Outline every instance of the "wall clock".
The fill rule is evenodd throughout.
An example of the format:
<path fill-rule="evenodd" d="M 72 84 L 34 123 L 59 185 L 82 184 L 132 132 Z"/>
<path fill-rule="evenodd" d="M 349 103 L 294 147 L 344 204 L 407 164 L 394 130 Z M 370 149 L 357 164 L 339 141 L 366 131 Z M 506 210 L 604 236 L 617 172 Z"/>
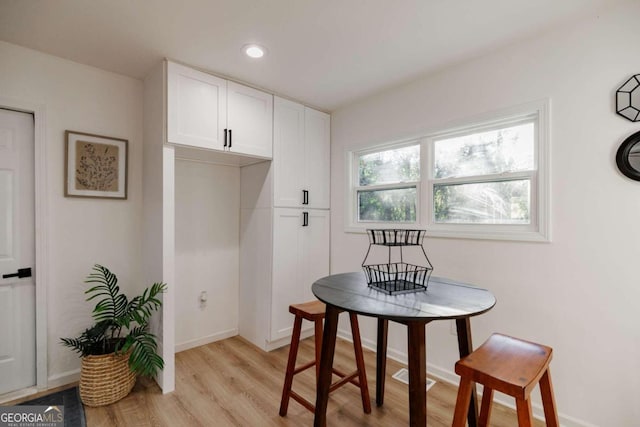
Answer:
<path fill-rule="evenodd" d="M 616 155 L 616 162 L 620 171 L 626 176 L 636 181 L 640 181 L 640 131 L 639 131 L 626 138 L 620 146 Z"/>

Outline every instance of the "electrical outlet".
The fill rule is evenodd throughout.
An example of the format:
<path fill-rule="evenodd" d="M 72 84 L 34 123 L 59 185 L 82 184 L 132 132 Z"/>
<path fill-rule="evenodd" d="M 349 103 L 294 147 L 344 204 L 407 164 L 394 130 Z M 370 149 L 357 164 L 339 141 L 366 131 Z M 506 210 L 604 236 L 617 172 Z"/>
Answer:
<path fill-rule="evenodd" d="M 199 298 L 200 304 L 201 307 L 205 307 L 207 303 L 208 297 L 208 295 L 206 291 L 202 291 Z"/>

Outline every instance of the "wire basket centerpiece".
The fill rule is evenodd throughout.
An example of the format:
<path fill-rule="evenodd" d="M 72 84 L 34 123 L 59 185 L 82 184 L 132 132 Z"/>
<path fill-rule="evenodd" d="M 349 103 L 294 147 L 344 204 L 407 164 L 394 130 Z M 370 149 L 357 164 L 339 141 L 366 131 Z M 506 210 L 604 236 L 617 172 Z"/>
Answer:
<path fill-rule="evenodd" d="M 427 256 L 422 244 L 427 230 L 387 229 L 368 229 L 369 247 L 362 264 L 368 285 L 373 288 L 391 295 L 403 293 L 423 291 L 427 289 L 429 280 L 433 267 Z"/>

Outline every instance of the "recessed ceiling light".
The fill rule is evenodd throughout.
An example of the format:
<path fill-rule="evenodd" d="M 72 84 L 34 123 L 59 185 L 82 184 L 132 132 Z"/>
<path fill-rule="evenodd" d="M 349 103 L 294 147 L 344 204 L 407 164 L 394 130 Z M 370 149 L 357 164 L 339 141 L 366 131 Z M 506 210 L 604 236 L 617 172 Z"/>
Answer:
<path fill-rule="evenodd" d="M 265 54 L 266 49 L 258 45 L 254 44 L 248 44 L 243 47 L 243 51 L 244 51 L 246 55 L 252 58 L 260 58 L 264 56 Z"/>

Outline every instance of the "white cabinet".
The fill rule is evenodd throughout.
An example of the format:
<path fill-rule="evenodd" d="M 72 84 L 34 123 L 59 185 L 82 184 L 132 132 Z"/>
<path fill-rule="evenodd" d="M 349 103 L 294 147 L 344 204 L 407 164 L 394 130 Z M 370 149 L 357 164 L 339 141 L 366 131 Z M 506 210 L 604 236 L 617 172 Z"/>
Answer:
<path fill-rule="evenodd" d="M 281 208 L 275 208 L 273 219 L 273 264 L 270 341 L 274 341 L 291 336 L 293 324 L 291 315 L 288 309 L 289 305 L 315 299 L 311 291 L 311 284 L 316 280 L 329 274 L 329 210 L 305 210 Z"/>
<path fill-rule="evenodd" d="M 308 192 L 307 205 L 312 208 L 323 208 L 328 209 L 330 206 L 330 115 L 305 107 L 305 185 Z"/>
<path fill-rule="evenodd" d="M 191 267 L 192 262 L 205 263 L 210 253 L 223 254 L 227 273 L 214 285 L 224 288 L 225 296 L 220 302 L 228 305 L 210 314 L 230 323 L 217 323 L 221 328 L 206 336 L 188 337 L 189 343 L 208 341 L 236 332 L 233 327 L 237 320 L 240 335 L 266 350 L 288 344 L 293 318 L 288 311 L 289 304 L 312 299 L 311 286 L 314 281 L 329 274 L 329 219 L 328 200 L 323 209 L 311 209 L 311 203 L 303 210 L 299 196 L 294 209 L 279 209 L 274 202 L 274 192 L 284 185 L 282 178 L 274 187 L 272 162 L 262 161 L 272 157 L 273 141 L 273 96 L 181 65 L 165 61 L 149 73 L 144 82 L 143 190 L 145 194 L 143 208 L 146 217 L 143 242 L 145 280 L 152 282 L 160 280 L 169 283 L 159 322 L 154 322 L 153 330 L 158 336 L 165 367 L 157 378 L 164 393 L 175 389 L 176 309 L 189 312 L 203 288 L 196 283 L 206 283 L 194 276 L 198 295 L 179 285 L 186 279 L 175 274 Z M 195 258 L 187 253 L 194 243 L 184 234 L 185 230 L 195 231 L 186 210 L 204 208 L 183 205 L 194 195 L 176 197 L 176 189 L 192 188 L 192 181 L 204 174 L 208 177 L 199 190 L 206 192 L 207 182 L 225 182 L 224 191 L 230 190 L 228 178 L 207 175 L 208 163 L 214 163 L 218 172 L 230 173 L 237 182 L 236 171 L 227 170 L 228 165 L 240 166 L 240 225 L 233 224 L 222 233 L 215 227 L 205 233 L 211 237 L 208 253 L 204 253 L 199 241 Z M 318 112 L 318 123 L 309 109 L 299 105 L 294 122 L 301 124 L 291 139 L 292 149 L 302 144 L 303 151 L 296 153 L 294 161 L 283 155 L 282 164 L 300 163 L 300 168 L 288 178 L 292 182 L 311 182 L 306 170 L 321 166 L 327 177 L 327 198 L 329 168 L 328 139 L 320 154 L 304 149 L 313 132 L 304 132 L 317 125 L 323 129 L 321 139 L 328 138 L 329 117 Z M 230 215 L 238 211 L 238 201 L 218 192 L 207 203 L 220 202 L 226 206 L 215 206 Z M 198 175 L 182 182 L 175 176 L 186 171 Z M 184 293 L 185 308 L 176 303 L 179 291 Z M 204 206 L 205 211 L 213 214 L 211 221 L 217 221 L 219 215 Z M 206 167 L 190 167 L 191 159 Z M 240 275 L 240 285 L 236 293 L 236 275 Z M 310 155 L 318 164 L 304 159 Z M 184 168 L 176 167 L 176 161 L 183 163 Z M 193 276 L 203 272 L 191 270 Z M 207 327 L 214 326 L 207 319 Z"/>
<path fill-rule="evenodd" d="M 274 164 L 260 163 L 241 168 L 241 190 L 240 263 L 240 311 L 239 332 L 241 336 L 267 351 L 289 343 L 293 325 L 293 318 L 288 309 L 291 304 L 309 301 L 314 299 L 311 289 L 313 282 L 330 274 L 330 209 L 284 208 L 273 207 L 273 195 L 276 189 L 272 187 Z M 312 323 L 304 322 L 305 330 L 312 327 Z"/>
<path fill-rule="evenodd" d="M 231 152 L 267 158 L 272 158 L 273 122 L 273 95 L 252 88 L 228 81 L 227 86 L 227 109 L 228 115 L 227 120 L 228 134 L 228 150 Z"/>
<path fill-rule="evenodd" d="M 167 142 L 172 143 L 269 159 L 272 155 L 273 95 L 245 86 L 172 62 L 167 62 Z"/>
<path fill-rule="evenodd" d="M 276 97 L 274 97 L 274 158 L 273 162 L 274 196 L 274 205 L 281 207 L 301 207 L 303 202 L 304 174 L 305 161 L 304 156 L 304 118 L 305 110 L 303 105 Z"/>
<path fill-rule="evenodd" d="M 222 149 L 227 115 L 227 101 L 226 80 L 168 61 L 167 66 L 167 142 L 211 149 Z"/>
<path fill-rule="evenodd" d="M 330 116 L 297 103 L 280 98 L 274 97 L 274 205 L 280 207 L 302 207 L 328 209 L 330 205 Z"/>

